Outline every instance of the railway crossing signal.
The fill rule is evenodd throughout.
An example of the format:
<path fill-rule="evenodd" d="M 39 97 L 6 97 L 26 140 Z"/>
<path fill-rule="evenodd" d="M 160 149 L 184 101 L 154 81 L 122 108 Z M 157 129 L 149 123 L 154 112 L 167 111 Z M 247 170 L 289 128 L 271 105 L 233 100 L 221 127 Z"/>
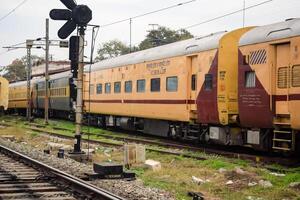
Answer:
<path fill-rule="evenodd" d="M 77 26 L 82 27 L 84 27 L 91 21 L 92 17 L 92 12 L 87 5 L 78 5 L 72 0 L 61 0 L 61 2 L 69 9 L 52 9 L 50 12 L 50 18 L 54 20 L 67 20 L 67 22 L 60 28 L 58 32 L 58 36 L 62 39 L 66 39 L 76 28 Z"/>

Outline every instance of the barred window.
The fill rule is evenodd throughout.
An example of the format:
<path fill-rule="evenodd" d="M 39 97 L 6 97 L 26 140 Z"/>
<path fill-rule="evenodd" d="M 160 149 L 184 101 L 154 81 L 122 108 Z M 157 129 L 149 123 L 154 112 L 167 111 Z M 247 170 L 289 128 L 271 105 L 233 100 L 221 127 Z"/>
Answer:
<path fill-rule="evenodd" d="M 137 80 L 137 92 L 142 93 L 140 92 L 145 92 L 145 79 L 141 79 L 143 80 Z"/>
<path fill-rule="evenodd" d="M 114 93 L 120 93 L 121 91 L 121 82 L 115 82 L 114 85 Z"/>
<path fill-rule="evenodd" d="M 213 89 L 213 75 L 211 74 L 205 74 L 205 80 L 204 84 L 205 90 L 209 91 Z"/>
<path fill-rule="evenodd" d="M 167 77 L 167 81 L 165 82 L 167 82 L 166 89 L 168 92 L 173 92 L 177 91 L 178 87 L 178 79 L 175 75 L 174 77 Z"/>
<path fill-rule="evenodd" d="M 107 94 L 111 93 L 111 83 L 105 83 L 105 93 Z"/>
<path fill-rule="evenodd" d="M 151 79 L 151 92 L 159 92 L 160 90 L 160 78 L 155 78 Z"/>
<path fill-rule="evenodd" d="M 288 68 L 286 67 L 282 67 L 278 69 L 277 80 L 277 84 L 278 88 L 287 88 L 288 86 Z"/>
<path fill-rule="evenodd" d="M 97 89 L 96 87 L 97 91 L 97 94 L 102 94 L 102 84 L 97 84 Z"/>
<path fill-rule="evenodd" d="M 125 84 L 125 93 L 131 93 L 132 91 L 132 81 L 126 81 Z"/>
<path fill-rule="evenodd" d="M 245 73 L 245 87 L 248 88 L 254 88 L 256 85 L 256 79 L 255 72 L 253 71 L 248 71 L 246 72 Z"/>
<path fill-rule="evenodd" d="M 293 66 L 292 71 L 292 86 L 295 87 L 300 87 L 300 66 Z"/>

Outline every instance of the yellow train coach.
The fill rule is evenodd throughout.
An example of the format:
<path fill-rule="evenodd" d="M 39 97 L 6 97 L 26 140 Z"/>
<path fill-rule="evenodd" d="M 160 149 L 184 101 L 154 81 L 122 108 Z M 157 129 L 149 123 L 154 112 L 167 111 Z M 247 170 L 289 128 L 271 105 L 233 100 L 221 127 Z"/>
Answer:
<path fill-rule="evenodd" d="M 9 82 L 5 79 L 6 78 L 0 77 L 0 111 L 1 113 L 6 110 L 7 110 L 8 106 L 8 100 L 9 88 L 8 90 L 9 86 Z"/>
<path fill-rule="evenodd" d="M 174 127 L 181 126 L 181 123 L 196 122 L 197 118 L 196 98 L 199 91 L 203 84 L 205 75 L 212 64 L 216 63 L 215 56 L 217 52 L 219 40 L 226 32 L 223 32 L 196 38 L 138 52 L 103 61 L 95 64 L 92 68 L 91 74 L 90 87 L 86 84 L 85 91 L 90 91 L 85 93 L 84 100 L 86 109 L 95 114 L 100 113 L 106 117 L 100 119 L 100 123 L 104 123 L 108 126 L 120 126 L 125 129 L 140 129 L 150 134 L 168 136 L 170 125 Z M 86 72 L 85 84 L 89 81 L 89 76 Z"/>
<path fill-rule="evenodd" d="M 228 32 L 222 32 L 178 42 L 102 61 L 93 65 L 90 69 L 85 67 L 84 104 L 85 111 L 91 114 L 93 122 L 102 126 L 114 126 L 130 130 L 140 130 L 149 134 L 171 137 L 178 137 L 228 145 L 239 145 L 271 150 L 295 151 L 299 140 L 300 121 L 299 108 L 299 79 L 300 75 L 299 64 L 300 19 L 293 19 L 282 22 L 259 27 L 247 27 Z"/>

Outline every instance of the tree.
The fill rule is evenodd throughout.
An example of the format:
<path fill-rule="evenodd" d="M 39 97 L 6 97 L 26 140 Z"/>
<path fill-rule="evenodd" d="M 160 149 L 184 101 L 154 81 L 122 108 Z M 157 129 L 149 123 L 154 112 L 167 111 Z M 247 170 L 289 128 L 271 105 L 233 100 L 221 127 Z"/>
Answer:
<path fill-rule="evenodd" d="M 110 41 L 103 43 L 98 50 L 97 53 L 98 54 L 96 58 L 94 59 L 97 61 L 104 60 L 109 58 L 113 58 L 118 56 L 130 53 L 130 48 L 125 44 L 121 41 L 117 40 L 110 40 Z"/>
<path fill-rule="evenodd" d="M 26 74 L 27 58 L 28 57 L 24 56 L 20 59 L 15 59 L 11 64 L 7 66 L 2 68 L 0 72 L 1 73 L 3 74 L 3 78 L 4 77 L 10 82 L 12 82 L 26 79 Z M 44 58 L 34 55 L 32 55 L 31 58 L 32 64 L 33 66 L 41 64 L 43 61 L 44 63 Z"/>
<path fill-rule="evenodd" d="M 42 57 L 35 55 L 31 55 L 31 60 L 32 66 L 37 66 L 45 62 L 45 59 Z M 21 59 L 22 63 L 26 66 L 27 66 L 27 56 L 23 56 Z"/>
<path fill-rule="evenodd" d="M 194 36 L 191 33 L 184 29 L 177 31 L 172 30 L 166 27 L 160 26 L 158 29 L 149 31 L 149 32 L 144 40 L 140 43 L 139 48 L 139 50 L 142 50 L 167 44 L 191 38 Z"/>
<path fill-rule="evenodd" d="M 16 59 L 9 65 L 3 68 L 4 73 L 3 77 L 7 79 L 10 82 L 18 81 L 20 80 L 24 80 L 26 77 L 26 71 L 24 63 L 19 59 Z"/>
<path fill-rule="evenodd" d="M 134 46 L 133 48 L 132 46 L 131 52 L 135 52 L 140 50 L 144 50 L 150 48 L 162 45 L 171 43 L 182 40 L 188 39 L 193 37 L 193 35 L 189 32 L 188 31 L 183 29 L 179 31 L 175 31 L 170 29 L 166 27 L 161 26 L 157 30 L 153 30 L 149 31 L 149 32 L 144 40 L 140 43 L 138 47 Z M 118 40 L 112 40 L 102 44 L 98 50 L 97 53 L 98 54 L 95 60 L 96 61 L 104 60 L 110 58 L 116 57 L 122 55 L 130 53 L 130 47 L 122 42 Z"/>

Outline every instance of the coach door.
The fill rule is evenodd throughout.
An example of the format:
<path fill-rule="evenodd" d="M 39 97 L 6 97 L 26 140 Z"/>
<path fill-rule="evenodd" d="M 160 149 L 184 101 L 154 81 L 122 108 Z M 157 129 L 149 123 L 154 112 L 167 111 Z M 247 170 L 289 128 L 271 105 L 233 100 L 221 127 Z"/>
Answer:
<path fill-rule="evenodd" d="M 285 118 L 285 117 L 289 118 L 289 111 L 288 102 L 289 98 L 290 78 L 290 43 L 286 43 L 282 44 L 279 44 L 275 46 L 276 59 L 276 75 L 275 106 L 275 112 L 276 116 Z"/>
<path fill-rule="evenodd" d="M 197 90 L 197 81 L 198 63 L 198 57 L 199 56 L 196 55 L 188 57 L 189 68 L 190 70 L 188 81 L 189 82 L 188 85 L 189 89 L 186 91 L 189 91 L 187 95 L 188 99 L 187 97 L 188 102 L 187 102 L 190 108 L 192 116 L 190 117 L 196 119 L 197 115 L 196 110 L 197 110 L 196 106 Z"/>

